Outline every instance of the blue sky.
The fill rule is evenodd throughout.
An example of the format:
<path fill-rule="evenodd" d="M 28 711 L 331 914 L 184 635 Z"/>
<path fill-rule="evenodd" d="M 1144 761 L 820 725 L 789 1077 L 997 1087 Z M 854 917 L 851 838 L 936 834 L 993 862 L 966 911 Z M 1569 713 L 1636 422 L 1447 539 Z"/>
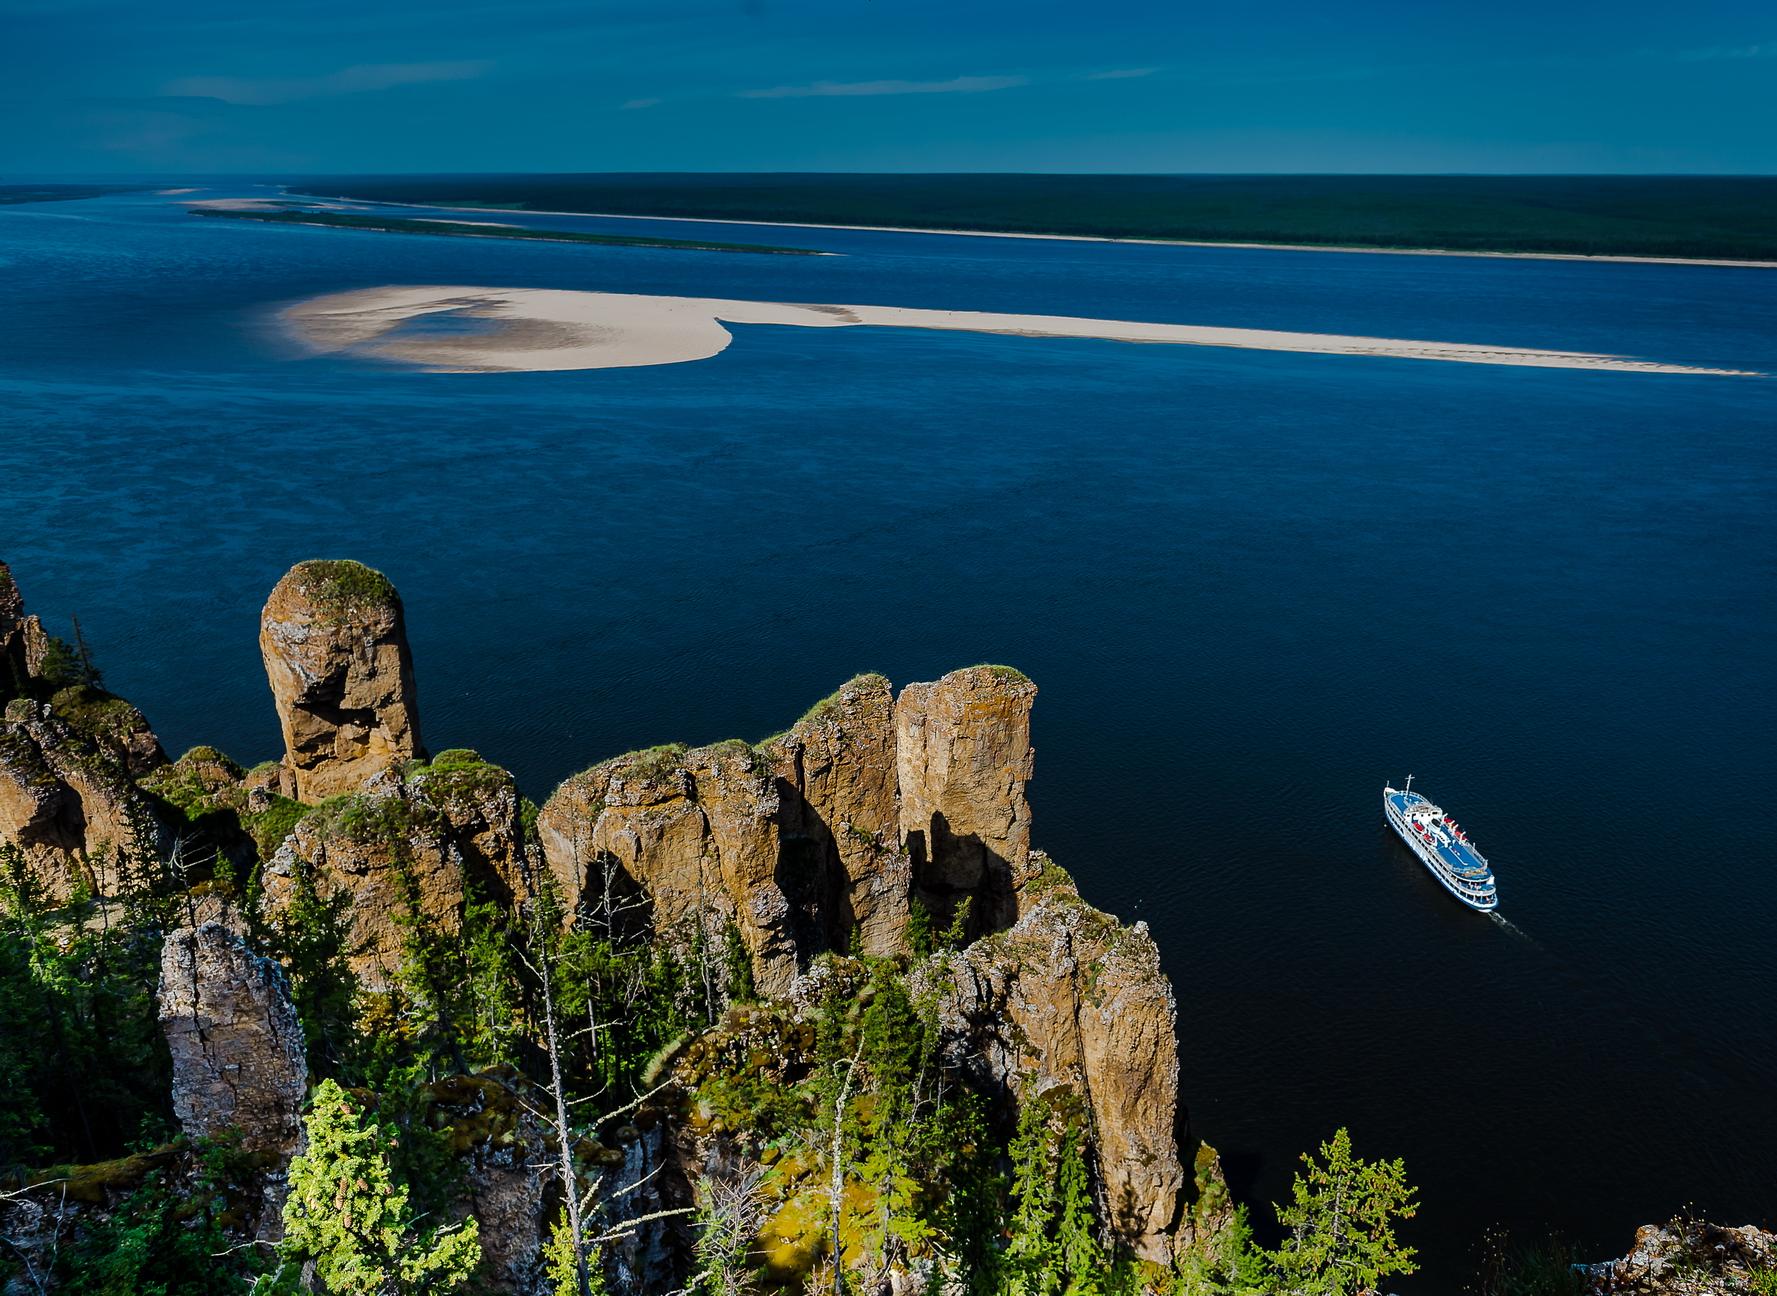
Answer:
<path fill-rule="evenodd" d="M 824 170 L 1777 172 L 1777 7 L 1772 4 L 1541 0 L 1217 4 L 952 0 L 289 0 L 0 0 L 0 173 L 538 170 Z"/>

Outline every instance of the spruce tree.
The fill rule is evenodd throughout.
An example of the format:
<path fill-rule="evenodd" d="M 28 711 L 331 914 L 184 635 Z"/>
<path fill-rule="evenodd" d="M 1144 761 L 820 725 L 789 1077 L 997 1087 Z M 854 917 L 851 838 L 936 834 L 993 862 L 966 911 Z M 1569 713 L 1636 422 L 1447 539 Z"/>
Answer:
<path fill-rule="evenodd" d="M 466 1283 L 481 1256 L 477 1220 L 421 1232 L 410 1208 L 408 1187 L 395 1179 L 390 1167 L 393 1138 L 381 1125 L 365 1116 L 356 1100 L 331 1079 L 319 1085 L 306 1126 L 307 1148 L 289 1167 L 289 1196 L 284 1209 L 285 1238 L 280 1247 L 285 1283 L 291 1269 L 310 1261 L 325 1290 L 335 1296 L 419 1296 L 456 1291 Z M 263 1282 L 257 1292 L 278 1290 L 276 1279 Z"/>
<path fill-rule="evenodd" d="M 1292 1203 L 1277 1208 L 1279 1221 L 1287 1232 L 1283 1245 L 1270 1255 L 1279 1289 L 1294 1296 L 1347 1296 L 1375 1289 L 1383 1277 L 1415 1272 L 1414 1249 L 1401 1244 L 1395 1232 L 1396 1222 L 1412 1219 L 1417 1210 L 1416 1190 L 1407 1184 L 1402 1160 L 1369 1163 L 1353 1155 L 1349 1132 L 1341 1126 L 1330 1142 L 1321 1144 L 1318 1161 L 1312 1154 L 1303 1154 L 1304 1170 L 1294 1178 Z"/>

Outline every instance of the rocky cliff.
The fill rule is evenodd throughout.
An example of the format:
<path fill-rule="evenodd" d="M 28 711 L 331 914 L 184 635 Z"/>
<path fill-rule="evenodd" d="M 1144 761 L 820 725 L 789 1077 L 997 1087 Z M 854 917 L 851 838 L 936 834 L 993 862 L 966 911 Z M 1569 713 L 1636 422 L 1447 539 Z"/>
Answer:
<path fill-rule="evenodd" d="M 977 941 L 927 972 L 938 984 L 948 1060 L 986 1090 L 1021 1100 L 1060 1087 L 1085 1100 L 1114 1232 L 1138 1256 L 1163 1265 L 1171 1261 L 1174 1244 L 1220 1227 L 1226 1215 L 1193 1215 L 1186 1209 L 1196 1195 L 1181 1162 L 1176 1129 L 1178 1105 L 1177 1010 L 1172 988 L 1160 965 L 1159 952 L 1143 922 L 1129 928 L 1083 902 L 1067 874 L 1038 854 L 1019 893 L 1024 913 L 1013 926 Z"/>
<path fill-rule="evenodd" d="M 1664 1225 L 1645 1226 L 1637 1231 L 1630 1253 L 1619 1259 L 1579 1267 L 1580 1290 L 1587 1296 L 1765 1296 L 1777 1288 L 1777 1234 L 1752 1226 L 1728 1227 L 1690 1218 L 1677 1218 Z"/>
<path fill-rule="evenodd" d="M 1032 775 L 1034 754 L 1030 745 L 1030 716 L 1037 689 L 1021 672 L 1002 666 L 980 666 L 953 673 L 934 683 L 907 685 L 895 704 L 897 774 L 903 839 L 911 856 L 915 890 L 948 913 L 963 897 L 971 898 L 978 929 L 990 930 L 1010 924 L 1019 913 L 1018 893 L 1030 876 L 1030 813 L 1023 788 Z"/>
<path fill-rule="evenodd" d="M 63 901 L 80 891 L 106 893 L 118 884 L 120 850 L 163 845 L 163 826 L 134 780 L 166 762 L 158 742 L 140 710 L 100 688 L 96 673 L 74 650 L 47 633 L 36 616 L 25 614 L 22 596 L 9 568 L 0 562 L 0 758 L 0 842 L 16 846 L 32 879 L 48 900 Z"/>
<path fill-rule="evenodd" d="M 814 707 L 788 731 L 758 745 L 776 783 L 778 851 L 785 861 L 781 874 L 800 883 L 788 900 L 800 926 L 797 943 L 804 956 L 825 949 L 846 949 L 853 931 L 864 954 L 889 955 L 905 950 L 912 894 L 910 859 L 900 840 L 894 697 L 890 681 L 874 674 L 857 676 Z"/>
<path fill-rule="evenodd" d="M 701 749 L 658 748 L 603 763 L 568 781 L 543 809 L 538 825 L 551 872 L 569 903 L 595 912 L 631 893 L 646 898 L 658 933 L 698 931 L 707 941 L 732 922 L 752 956 L 757 986 L 775 998 L 791 993 L 818 954 L 856 946 L 867 953 L 909 955 L 909 920 L 916 907 L 942 925 L 968 900 L 977 939 L 930 977 L 941 979 L 949 1059 L 1011 1105 L 1027 1094 L 1065 1087 L 1084 1099 L 1116 1236 L 1145 1260 L 1168 1263 L 1175 1239 L 1218 1227 L 1220 1219 L 1188 1216 L 1197 1188 L 1184 1171 L 1179 1150 L 1176 1007 L 1146 926 L 1127 929 L 1085 903 L 1063 871 L 1030 848 L 1030 813 L 1023 789 L 1034 768 L 1029 725 L 1037 687 L 1008 667 L 974 667 L 894 693 L 880 675 L 854 678 L 785 733 L 755 746 L 734 742 Z"/>
<path fill-rule="evenodd" d="M 38 695 L 43 656 L 9 582 L 0 583 L 0 657 L 23 682 L 0 730 L 0 834 L 71 895 L 95 851 L 151 818 L 257 879 L 258 917 L 275 936 L 307 900 L 343 916 L 348 964 L 362 992 L 394 990 L 405 973 L 415 931 L 449 938 L 477 896 L 517 918 L 547 885 L 565 924 L 608 937 L 620 932 L 702 962 L 709 1019 L 749 981 L 768 1005 L 757 1017 L 807 1051 L 811 986 L 859 985 L 891 964 L 933 1005 L 944 1066 L 987 1098 L 1002 1129 L 1030 1097 L 1065 1091 L 1085 1117 L 1092 1169 L 1110 1237 L 1157 1266 L 1222 1217 L 1193 1203 L 1216 1169 L 1187 1174 L 1180 1151 L 1176 1002 L 1146 927 L 1126 928 L 1086 903 L 1063 871 L 1031 847 L 1032 682 L 1008 667 L 976 666 L 900 690 L 874 674 L 851 680 L 782 733 L 760 742 L 650 748 L 601 762 L 565 782 L 538 812 L 521 798 L 510 775 L 463 749 L 425 760 L 401 601 L 385 577 L 353 562 L 299 563 L 270 594 L 259 637 L 285 748 L 277 761 L 248 771 L 207 747 L 167 763 L 146 727 L 113 707 L 104 725 Z M 197 922 L 167 936 L 160 993 L 180 1122 L 195 1137 L 239 1126 L 258 1149 L 287 1156 L 304 1075 L 299 1033 L 279 976 L 227 922 Z M 691 1130 L 669 1066 L 664 1085 L 626 1126 L 580 1152 L 611 1181 L 591 1196 L 603 1227 L 622 1226 L 607 1259 L 635 1281 L 664 1281 L 685 1250 L 673 1224 L 635 1223 L 681 1214 L 697 1175 L 763 1173 L 762 1148 L 729 1140 L 718 1125 Z M 535 1250 L 556 1189 L 537 1161 L 546 1139 L 517 1096 L 528 1082 L 462 1076 L 434 1098 L 435 1122 L 467 1130 L 457 1150 L 473 1164 L 466 1192 L 488 1233 L 491 1280 L 514 1292 L 536 1283 Z M 956 948 L 934 950 L 934 934 L 948 927 Z M 711 972 L 710 950 L 735 953 Z M 801 1057 L 805 1080 L 822 1063 Z"/>
<path fill-rule="evenodd" d="M 436 935 L 456 932 L 470 892 L 507 898 L 527 890 L 522 802 L 510 774 L 461 749 L 442 753 L 435 762 L 381 770 L 357 791 L 332 798 L 301 816 L 260 872 L 265 916 L 275 928 L 284 922 L 293 904 L 306 897 L 341 905 L 350 924 L 350 966 L 366 990 L 389 990 L 399 976 L 414 925 Z"/>

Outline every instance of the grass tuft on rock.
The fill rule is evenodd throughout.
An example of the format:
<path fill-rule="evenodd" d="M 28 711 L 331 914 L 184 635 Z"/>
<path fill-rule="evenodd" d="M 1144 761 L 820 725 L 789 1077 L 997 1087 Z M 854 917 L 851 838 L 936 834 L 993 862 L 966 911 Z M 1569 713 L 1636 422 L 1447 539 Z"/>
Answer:
<path fill-rule="evenodd" d="M 885 676 L 874 672 L 866 672 L 855 676 L 837 689 L 811 706 L 799 719 L 798 724 L 820 723 L 830 718 L 839 705 L 842 697 L 847 691 L 868 687 L 887 686 L 891 683 Z"/>
<path fill-rule="evenodd" d="M 993 663 L 979 663 L 968 669 L 989 671 L 995 678 L 1025 684 L 1031 683 L 1030 677 L 1018 669 L 1008 665 Z"/>
<path fill-rule="evenodd" d="M 683 758 L 688 749 L 684 743 L 670 743 L 636 750 L 617 757 L 609 763 L 622 774 L 627 777 L 650 780 L 664 777 L 681 766 Z"/>
<path fill-rule="evenodd" d="M 383 573 L 354 560 L 337 559 L 333 560 L 311 560 L 300 563 L 295 569 L 300 589 L 317 606 L 336 617 L 373 611 L 394 606 L 399 602 L 394 586 Z"/>
<path fill-rule="evenodd" d="M 439 752 L 429 763 L 409 765 L 407 776 L 412 785 L 435 804 L 445 807 L 468 808 L 516 792 L 515 779 L 506 769 L 486 760 L 472 749 L 458 748 Z"/>

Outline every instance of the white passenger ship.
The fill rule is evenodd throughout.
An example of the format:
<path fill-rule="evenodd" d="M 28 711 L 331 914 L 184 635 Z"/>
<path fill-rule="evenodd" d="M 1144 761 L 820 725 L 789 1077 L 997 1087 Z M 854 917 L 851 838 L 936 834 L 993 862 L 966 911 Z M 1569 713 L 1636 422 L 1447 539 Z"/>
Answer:
<path fill-rule="evenodd" d="M 1482 911 L 1496 910 L 1498 902 L 1494 876 L 1487 861 L 1446 812 L 1419 793 L 1411 791 L 1411 775 L 1401 791 L 1385 785 L 1383 796 L 1385 815 L 1400 837 L 1450 893 L 1470 908 Z"/>

